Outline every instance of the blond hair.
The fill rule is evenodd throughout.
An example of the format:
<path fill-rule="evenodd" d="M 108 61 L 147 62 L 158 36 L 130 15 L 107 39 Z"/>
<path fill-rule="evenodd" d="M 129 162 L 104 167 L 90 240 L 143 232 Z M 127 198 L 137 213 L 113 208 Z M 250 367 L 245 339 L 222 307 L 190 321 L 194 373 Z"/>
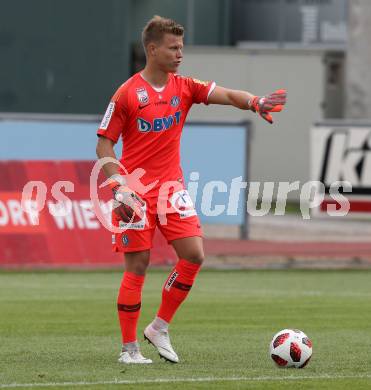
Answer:
<path fill-rule="evenodd" d="M 142 32 L 142 41 L 145 51 L 147 46 L 151 42 L 161 42 L 162 38 L 163 38 L 164 34 L 171 34 L 179 36 L 184 36 L 184 27 L 173 20 L 156 15 L 152 19 L 148 21 L 144 28 Z"/>

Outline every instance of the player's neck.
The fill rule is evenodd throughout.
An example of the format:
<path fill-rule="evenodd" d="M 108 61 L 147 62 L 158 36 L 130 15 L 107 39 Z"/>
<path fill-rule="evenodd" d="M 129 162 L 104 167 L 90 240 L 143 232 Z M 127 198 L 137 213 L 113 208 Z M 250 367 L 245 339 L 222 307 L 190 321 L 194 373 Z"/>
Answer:
<path fill-rule="evenodd" d="M 167 82 L 169 77 L 168 72 L 164 72 L 161 70 L 157 68 L 155 68 L 149 64 L 147 64 L 141 73 L 142 77 L 149 83 L 153 86 L 157 88 L 160 88 L 165 86 Z"/>

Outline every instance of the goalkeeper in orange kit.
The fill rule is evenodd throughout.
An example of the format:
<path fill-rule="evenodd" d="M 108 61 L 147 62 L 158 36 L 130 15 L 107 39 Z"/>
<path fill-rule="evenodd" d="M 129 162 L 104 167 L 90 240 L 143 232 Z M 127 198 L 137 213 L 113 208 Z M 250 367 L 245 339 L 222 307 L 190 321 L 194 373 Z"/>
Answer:
<path fill-rule="evenodd" d="M 112 98 L 98 130 L 97 154 L 99 158 L 109 157 L 116 158 L 113 147 L 121 136 L 125 147 L 120 161 L 127 171 L 128 175 L 118 169 L 116 164 L 108 163 L 102 168 L 110 179 L 116 206 L 113 212 L 113 224 L 118 228 L 122 227 L 122 232 L 115 233 L 113 247 L 115 251 L 125 253 L 125 270 L 119 291 L 117 305 L 122 337 L 122 350 L 118 362 L 144 364 L 153 362 L 141 355 L 137 335 L 137 324 L 141 307 L 141 294 L 149 261 L 155 227 L 159 228 L 167 240 L 174 248 L 179 259 L 163 286 L 161 303 L 154 320 L 144 329 L 144 336 L 158 351 L 160 356 L 173 363 L 179 362 L 179 358 L 171 344 L 168 328 L 177 310 L 189 293 L 204 259 L 204 254 L 200 222 L 185 185 L 180 164 L 180 139 L 187 114 L 194 103 L 229 105 L 256 113 L 269 123 L 273 122 L 272 113 L 281 111 L 286 101 L 286 91 L 281 89 L 266 96 L 256 96 L 248 92 L 229 89 L 218 86 L 212 81 L 203 81 L 190 77 L 184 77 L 176 74 L 183 57 L 183 27 L 172 20 L 156 16 L 148 22 L 143 31 L 142 38 L 147 60 L 145 68 L 121 85 Z M 161 188 L 169 182 L 173 185 L 165 197 L 161 198 Z M 144 172 L 139 181 L 129 180 L 139 169 Z M 164 209 L 158 207 L 160 200 L 166 203 Z"/>

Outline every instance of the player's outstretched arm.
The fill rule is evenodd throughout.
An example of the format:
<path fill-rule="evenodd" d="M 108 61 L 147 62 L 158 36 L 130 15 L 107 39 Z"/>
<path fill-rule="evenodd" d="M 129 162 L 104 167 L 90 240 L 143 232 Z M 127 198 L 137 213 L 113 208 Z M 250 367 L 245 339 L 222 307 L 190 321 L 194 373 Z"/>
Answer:
<path fill-rule="evenodd" d="M 238 108 L 246 110 L 251 110 L 258 113 L 261 117 L 270 123 L 273 123 L 272 112 L 281 112 L 286 102 L 286 97 L 287 95 L 286 90 L 282 89 L 276 91 L 266 96 L 256 96 L 246 91 L 229 89 L 218 86 L 216 86 L 209 96 L 208 101 L 209 104 L 231 105 Z"/>

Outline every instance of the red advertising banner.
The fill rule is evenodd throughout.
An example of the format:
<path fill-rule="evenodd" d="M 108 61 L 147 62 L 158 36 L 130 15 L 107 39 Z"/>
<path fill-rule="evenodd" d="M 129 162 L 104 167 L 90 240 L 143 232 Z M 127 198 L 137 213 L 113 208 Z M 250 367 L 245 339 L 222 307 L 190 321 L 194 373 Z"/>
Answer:
<path fill-rule="evenodd" d="M 0 267 L 61 267 L 65 266 L 90 267 L 119 266 L 123 264 L 123 254 L 111 252 L 111 232 L 104 228 L 95 215 L 90 197 L 90 174 L 95 161 L 1 161 L 0 166 Z M 22 191 L 25 185 L 31 181 L 46 184 L 39 187 L 44 189 L 46 195 L 40 212 L 37 217 L 22 209 Z M 174 264 L 176 257 L 174 251 L 159 231 L 155 231 L 154 246 L 151 252 L 151 264 Z M 58 191 L 70 199 L 71 208 L 68 213 L 58 214 L 58 201 L 55 196 Z M 111 195 L 109 189 L 102 189 L 99 194 L 104 206 L 104 201 L 108 202 Z M 36 198 L 36 190 L 32 194 L 32 199 Z"/>

